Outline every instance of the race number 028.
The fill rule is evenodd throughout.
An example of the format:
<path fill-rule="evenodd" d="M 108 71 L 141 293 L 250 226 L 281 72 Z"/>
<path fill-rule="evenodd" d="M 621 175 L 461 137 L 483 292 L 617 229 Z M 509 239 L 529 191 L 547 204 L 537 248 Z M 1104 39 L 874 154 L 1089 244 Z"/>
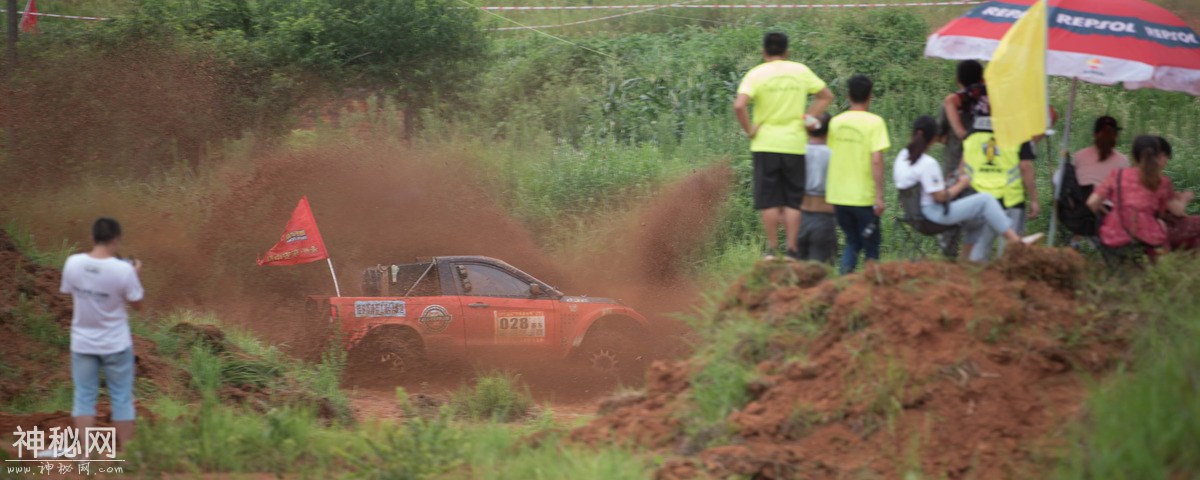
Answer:
<path fill-rule="evenodd" d="M 495 336 L 500 337 L 506 337 L 510 338 L 517 337 L 545 337 L 545 313 L 541 311 L 512 311 L 508 312 L 495 312 Z"/>
<path fill-rule="evenodd" d="M 502 317 L 499 319 L 500 325 L 500 329 L 503 330 L 514 329 L 525 330 L 529 328 L 530 319 L 527 317 L 515 318 L 517 317 Z"/>

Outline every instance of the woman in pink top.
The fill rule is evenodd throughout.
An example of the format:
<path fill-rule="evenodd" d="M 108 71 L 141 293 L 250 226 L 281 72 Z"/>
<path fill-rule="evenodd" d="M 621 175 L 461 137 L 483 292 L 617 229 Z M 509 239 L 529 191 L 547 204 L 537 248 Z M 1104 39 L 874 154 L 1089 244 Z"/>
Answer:
<path fill-rule="evenodd" d="M 1096 119 L 1094 127 L 1094 136 L 1093 145 L 1075 152 L 1073 156 L 1073 161 L 1078 182 L 1086 194 L 1090 194 L 1093 188 L 1106 180 L 1114 170 L 1130 166 L 1129 159 L 1115 149 L 1120 129 L 1116 120 L 1110 116 L 1103 116 Z"/>
<path fill-rule="evenodd" d="M 1138 167 L 1116 169 L 1102 184 L 1098 185 L 1086 202 L 1093 211 L 1109 210 L 1100 227 L 1100 239 L 1104 246 L 1114 248 L 1139 243 L 1151 251 L 1169 248 L 1167 224 L 1163 221 L 1170 216 L 1184 217 L 1186 204 L 1195 196 L 1190 192 L 1176 193 L 1169 178 L 1163 174 L 1163 169 L 1169 157 L 1158 137 L 1143 135 L 1134 140 L 1133 155 Z"/>

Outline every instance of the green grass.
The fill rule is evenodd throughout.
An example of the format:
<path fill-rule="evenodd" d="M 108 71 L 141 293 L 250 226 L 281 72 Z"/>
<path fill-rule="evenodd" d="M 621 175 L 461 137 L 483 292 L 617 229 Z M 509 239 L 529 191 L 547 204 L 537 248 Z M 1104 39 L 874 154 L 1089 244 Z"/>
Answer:
<path fill-rule="evenodd" d="M 208 400 L 195 404 L 160 396 L 150 407 L 160 420 L 142 425 L 129 453 L 132 467 L 137 474 L 152 476 L 185 473 L 226 473 L 249 472 L 295 475 L 317 478 L 339 477 L 391 479 L 457 478 L 508 479 L 553 479 L 560 478 L 605 479 L 647 478 L 650 462 L 622 449 L 565 446 L 554 431 L 537 444 L 522 440 L 526 435 L 542 430 L 492 423 L 456 423 L 449 408 L 430 418 L 415 417 L 402 425 L 386 422 L 351 426 L 322 424 L 307 408 L 285 407 L 258 414 Z"/>
<path fill-rule="evenodd" d="M 23 293 L 18 296 L 18 303 L 14 315 L 21 331 L 34 340 L 43 344 L 55 352 L 60 352 L 66 349 L 70 343 L 70 332 L 69 327 L 63 325 L 51 314 L 40 300 L 31 300 Z"/>
<path fill-rule="evenodd" d="M 439 414 L 432 418 L 415 417 L 405 424 L 404 428 L 384 428 L 378 438 L 365 440 L 370 452 L 365 457 L 350 457 L 349 461 L 365 474 L 366 478 L 390 479 L 395 478 L 426 478 L 446 473 L 462 464 L 461 445 L 468 440 L 463 430 L 451 424 L 452 410 L 444 407 Z"/>
<path fill-rule="evenodd" d="M 632 480 L 650 478 L 650 462 L 628 451 L 615 448 L 605 448 L 593 449 L 580 446 L 564 445 L 561 439 L 552 437 L 537 447 L 518 447 L 515 455 L 510 455 L 499 449 L 483 453 L 477 450 L 472 452 L 492 460 L 497 452 L 510 459 L 495 463 L 476 457 L 470 457 L 469 475 L 463 477 L 485 480 L 518 480 L 531 479 L 538 480 L 571 479 L 591 480 L 626 479 Z M 473 439 L 481 436 L 481 432 L 474 430 L 469 432 Z"/>
<path fill-rule="evenodd" d="M 524 418 L 535 404 L 527 387 L 521 383 L 518 375 L 508 372 L 492 372 L 478 377 L 472 386 L 462 386 L 454 395 L 451 402 L 457 412 L 473 420 L 488 420 L 500 422 L 509 422 Z"/>
<path fill-rule="evenodd" d="M 21 224 L 13 220 L 9 220 L 4 226 L 4 230 L 15 245 L 19 253 L 41 266 L 59 269 L 63 267 L 67 258 L 78 250 L 78 245 L 69 243 L 66 239 L 61 240 L 60 244 L 56 247 L 45 248 L 37 243 L 35 235 Z"/>
<path fill-rule="evenodd" d="M 341 374 L 346 364 L 346 355 L 343 349 L 335 343 L 331 343 L 318 362 L 297 361 L 282 353 L 276 346 L 265 343 L 243 329 L 224 325 L 214 316 L 179 310 L 156 319 L 152 322 L 132 322 L 134 332 L 155 342 L 159 356 L 175 362 L 188 373 L 190 380 L 188 387 L 203 397 L 213 396 L 224 386 L 260 391 L 276 392 L 289 398 L 295 397 L 326 400 L 342 420 L 349 419 L 349 400 L 340 387 Z M 228 345 L 240 353 L 216 352 L 214 346 L 199 342 L 188 343 L 171 329 L 181 323 L 218 326 L 225 334 Z"/>
<path fill-rule="evenodd" d="M 1139 334 L 1134 348 L 1135 358 L 1115 375 L 1099 384 L 1086 404 L 1085 415 L 1076 428 L 1076 445 L 1058 472 L 1061 479 L 1097 478 L 1162 479 L 1187 478 L 1200 470 L 1200 451 L 1194 447 L 1200 443 L 1200 380 L 1195 367 L 1200 364 L 1200 300 L 1185 292 L 1195 292 L 1200 286 L 1200 280 L 1195 273 L 1196 258 L 1183 256 L 1168 256 L 1122 292 L 1121 297 L 1139 307 Z"/>
<path fill-rule="evenodd" d="M 27 414 L 41 412 L 71 411 L 73 404 L 73 391 L 71 385 L 52 385 L 49 389 L 28 389 L 16 395 L 0 408 L 4 412 L 14 414 Z"/>
<path fill-rule="evenodd" d="M 153 402 L 151 409 L 161 420 L 143 423 L 128 455 L 137 471 L 147 474 L 166 472 L 234 472 L 242 471 L 279 473 L 301 471 L 305 467 L 331 465 L 336 462 L 340 444 L 350 437 L 349 431 L 323 427 L 310 408 L 285 406 L 270 410 L 263 414 L 244 411 L 236 406 L 224 405 L 209 397 L 193 404 L 167 397 L 160 397 Z"/>
<path fill-rule="evenodd" d="M 558 442 L 548 440 L 535 445 L 522 440 L 525 436 L 544 431 L 551 435 L 561 435 L 549 411 L 525 423 L 503 423 L 528 417 L 534 403 L 517 376 L 498 372 L 482 376 L 472 388 L 464 387 L 447 406 L 434 415 L 412 415 L 401 425 L 385 422 L 328 421 L 315 416 L 315 401 L 345 402 L 344 394 L 336 386 L 346 359 L 341 349 L 329 349 L 317 365 L 294 361 L 235 329 L 227 329 L 229 341 L 244 353 L 237 356 L 214 352 L 211 345 L 197 343 L 189 346 L 176 343 L 174 349 L 185 348 L 179 361 L 190 377 L 189 390 L 172 394 L 164 393 L 143 400 L 159 419 L 140 427 L 137 440 L 130 448 L 131 467 L 139 474 L 250 472 L 325 477 L 390 478 L 645 478 L 649 464 L 624 450 L 558 446 Z M 220 389 L 235 386 L 300 389 L 309 393 L 271 406 L 264 414 L 246 404 L 221 403 Z M 216 319 L 178 311 L 154 326 L 140 327 L 159 342 L 171 338 L 170 327 L 180 322 L 216 323 Z M 398 400 L 407 401 L 401 389 Z"/>

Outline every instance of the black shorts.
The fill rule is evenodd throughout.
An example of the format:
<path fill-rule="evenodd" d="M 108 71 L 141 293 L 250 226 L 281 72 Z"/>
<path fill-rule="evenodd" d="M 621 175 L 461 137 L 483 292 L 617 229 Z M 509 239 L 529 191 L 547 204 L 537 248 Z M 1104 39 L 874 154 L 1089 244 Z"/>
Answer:
<path fill-rule="evenodd" d="M 805 155 L 762 152 L 752 152 L 753 166 L 753 187 L 754 207 L 757 211 L 784 206 L 798 210 L 804 195 L 806 170 Z"/>

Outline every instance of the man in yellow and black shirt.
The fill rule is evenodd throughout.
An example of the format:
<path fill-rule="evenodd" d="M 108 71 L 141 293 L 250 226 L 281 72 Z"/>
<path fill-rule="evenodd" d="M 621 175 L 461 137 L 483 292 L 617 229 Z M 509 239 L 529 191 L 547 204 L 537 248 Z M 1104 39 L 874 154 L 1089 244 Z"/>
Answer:
<path fill-rule="evenodd" d="M 764 38 L 763 63 L 748 72 L 739 86 L 734 108 L 739 124 L 750 139 L 754 173 L 753 178 L 754 208 L 760 211 L 767 236 L 767 249 L 763 258 L 772 260 L 778 247 L 777 231 L 780 215 L 784 218 L 788 255 L 796 258 L 796 239 L 800 224 L 800 206 L 805 190 L 805 156 L 808 142 L 807 131 L 819 127 L 816 117 L 826 111 L 834 96 L 826 84 L 805 65 L 788 60 L 788 38 L 784 33 L 767 33 Z M 754 107 L 752 122 L 749 110 L 751 103 Z M 813 103 L 808 104 L 809 94 L 814 96 Z"/>

